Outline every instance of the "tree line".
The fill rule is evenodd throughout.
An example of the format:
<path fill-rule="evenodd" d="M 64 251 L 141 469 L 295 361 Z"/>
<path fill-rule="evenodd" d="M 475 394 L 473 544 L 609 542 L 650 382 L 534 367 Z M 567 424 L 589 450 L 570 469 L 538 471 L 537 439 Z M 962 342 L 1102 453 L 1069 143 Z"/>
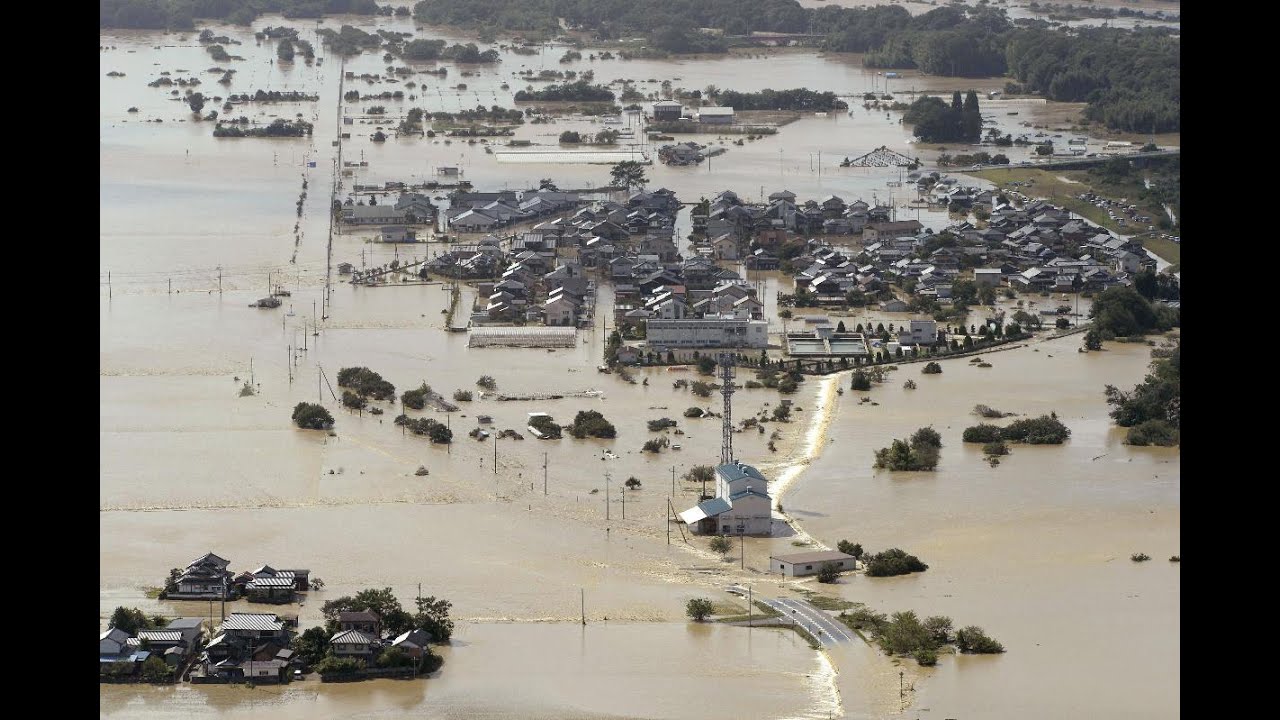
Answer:
<path fill-rule="evenodd" d="M 374 15 L 384 13 L 374 0 L 251 0 L 247 2 L 232 0 L 100 0 L 100 28 L 175 30 L 192 30 L 196 19 L 216 20 L 247 26 L 263 14 L 278 13 L 287 18 L 320 18 L 328 14 Z"/>
<path fill-rule="evenodd" d="M 848 105 L 831 91 L 819 92 L 804 88 L 794 88 L 785 90 L 766 89 L 758 92 L 742 92 L 730 90 L 719 90 L 711 97 L 715 102 L 739 110 L 772 110 L 823 111 L 833 109 L 847 109 Z"/>

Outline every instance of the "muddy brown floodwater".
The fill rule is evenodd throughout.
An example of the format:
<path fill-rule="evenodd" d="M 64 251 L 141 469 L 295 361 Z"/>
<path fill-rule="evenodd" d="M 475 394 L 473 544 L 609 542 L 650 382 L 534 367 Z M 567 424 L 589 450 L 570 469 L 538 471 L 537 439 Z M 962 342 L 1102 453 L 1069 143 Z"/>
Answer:
<path fill-rule="evenodd" d="M 100 617 L 120 604 L 169 615 L 208 616 L 209 603 L 157 601 L 146 595 L 173 568 L 210 549 L 242 570 L 264 562 L 311 568 L 328 586 L 287 611 L 317 625 L 323 601 L 367 587 L 391 587 L 406 604 L 421 590 L 451 600 L 460 625 L 439 675 L 421 682 L 301 683 L 282 688 L 102 686 L 102 717 L 189 718 L 267 711 L 279 717 L 587 718 L 887 717 L 901 712 L 898 671 L 906 672 L 908 711 L 939 717 L 1168 717 L 1178 715 L 1178 568 L 1162 559 L 1178 552 L 1179 452 L 1126 447 L 1106 416 L 1101 387 L 1138 383 L 1148 360 L 1147 348 L 1130 344 L 1078 356 L 1076 337 L 990 354 L 991 370 L 949 360 L 938 377 L 907 364 L 869 393 L 835 392 L 849 377 L 810 378 L 793 398 L 799 408 L 773 453 L 766 432 L 735 435 L 736 455 L 764 471 L 799 529 L 774 539 L 749 539 L 722 559 L 666 526 L 668 497 L 679 511 L 695 503 L 698 488 L 678 477 L 719 457 L 719 421 L 683 419 L 687 406 L 719 407 L 671 385 L 693 371 L 644 370 L 633 385 L 597 372 L 606 336 L 603 326 L 583 331 L 571 350 L 470 349 L 465 334 L 443 332 L 448 295 L 442 285 L 363 288 L 335 280 L 319 336 L 308 335 L 325 286 L 327 217 L 337 131 L 338 57 L 317 66 L 273 64 L 274 43 L 257 44 L 244 28 L 212 26 L 241 41 L 231 87 L 217 85 L 212 61 L 191 35 L 103 32 L 100 71 Z M 910 609 L 984 627 L 1009 649 L 1002 657 L 943 657 L 933 670 L 895 662 L 861 642 L 817 653 L 791 632 L 687 623 L 682 609 L 693 596 L 729 601 L 722 588 L 739 582 L 778 596 L 814 585 L 768 577 L 768 558 L 806 540 L 831 546 L 846 537 L 872 549 L 901 546 L 931 564 L 923 575 L 895 579 L 845 578 L 833 591 L 884 612 Z M 786 188 L 802 196 L 890 201 L 913 218 L 897 169 L 839 169 L 835 162 L 883 146 L 912 152 L 898 115 L 866 110 L 855 99 L 852 114 L 806 117 L 715 158 L 712 168 L 649 166 L 650 185 L 670 187 L 685 201 L 730 188 L 747 197 Z M 667 78 L 677 87 L 807 87 L 858 96 L 887 82 L 851 58 L 796 51 L 700 60 L 557 62 L 561 48 L 479 69 L 447 64 L 448 78 L 417 74 L 417 100 L 383 103 L 393 117 L 416 105 L 432 111 L 510 104 L 518 69 L 593 69 L 598 82 L 631 77 L 646 94 Z M 406 138 L 371 144 L 361 101 L 343 111 L 355 116 L 342 158 L 369 162 L 342 186 L 435 178 L 438 166 L 458 165 L 477 189 L 530 187 L 548 176 L 564 187 L 605 184 L 606 165 L 500 162 L 480 144 Z M 389 403 L 382 417 L 340 410 L 323 379 L 350 365 L 368 365 L 404 391 L 425 381 L 447 396 L 491 373 L 504 393 L 601 393 L 540 402 L 478 399 L 445 416 L 457 439 L 449 449 L 399 432 Z M 316 124 L 313 138 L 219 140 L 165 89 L 145 86 L 163 72 L 200 79 L 207 96 L 267 89 L 319 92 L 320 102 L 241 105 L 231 113 L 261 120 L 299 115 Z M 995 469 L 958 440 L 976 402 L 1023 414 L 1056 410 L 1074 432 L 1064 447 L 1018 448 Z M 480 413 L 494 416 L 493 428 L 523 429 L 528 412 L 546 411 L 564 424 L 585 409 L 599 410 L 618 427 L 617 440 L 499 441 L 476 442 L 466 436 Z M 928 423 L 941 431 L 946 446 L 937 473 L 873 473 L 871 451 Z M 333 261 L 376 264 L 435 255 L 441 246 L 373 246 L 359 232 L 334 236 Z M 294 403 L 319 400 L 336 414 L 336 436 L 298 430 L 288 420 Z M 682 450 L 642 454 L 647 419 L 677 418 Z M 465 43 L 461 35 L 390 19 L 340 18 L 318 25 L 393 29 Z M 575 118 L 519 127 L 516 137 L 553 149 L 560 131 L 603 127 Z M 781 396 L 769 389 L 742 390 L 734 396 L 737 419 L 768 412 Z M 773 332 L 782 332 L 775 298 L 788 279 L 759 273 Z M 267 291 L 268 277 L 293 293 L 277 311 L 247 308 Z M 347 71 L 386 73 L 380 56 L 368 54 L 347 62 Z M 253 26 L 294 25 L 326 55 L 308 24 L 264 16 Z M 891 92 L 929 88 L 930 78 L 888 80 Z M 347 83 L 368 94 L 403 89 L 403 83 Z M 608 317 L 614 298 L 606 285 L 597 303 L 598 318 Z M 310 189 L 300 219 L 294 210 L 304 177 Z M 1001 128 L 1016 118 L 983 101 Z M 621 487 L 633 475 L 643 486 L 626 494 L 624 520 Z M 979 91 L 1002 88 L 1002 79 L 974 80 Z M 938 229 L 946 216 L 921 212 L 921 221 Z M 1136 566 L 1127 557 L 1140 550 L 1157 560 Z M 259 393 L 237 396 L 251 372 Z"/>

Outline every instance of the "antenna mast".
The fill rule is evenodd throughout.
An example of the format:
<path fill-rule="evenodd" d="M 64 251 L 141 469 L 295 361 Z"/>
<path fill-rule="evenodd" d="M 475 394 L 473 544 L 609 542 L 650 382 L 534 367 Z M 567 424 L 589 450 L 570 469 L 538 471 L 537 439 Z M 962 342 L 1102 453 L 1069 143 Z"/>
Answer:
<path fill-rule="evenodd" d="M 723 399 L 721 464 L 732 464 L 734 460 L 732 444 L 733 423 L 731 409 L 731 397 L 734 391 L 733 380 L 735 376 L 734 363 L 734 354 L 725 352 L 719 354 L 717 359 Z"/>

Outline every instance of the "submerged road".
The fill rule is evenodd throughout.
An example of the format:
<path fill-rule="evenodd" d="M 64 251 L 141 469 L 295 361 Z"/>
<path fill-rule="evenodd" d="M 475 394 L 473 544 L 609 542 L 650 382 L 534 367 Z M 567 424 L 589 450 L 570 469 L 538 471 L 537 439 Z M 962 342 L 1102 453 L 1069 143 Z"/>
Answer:
<path fill-rule="evenodd" d="M 817 638 L 820 644 L 828 646 L 853 640 L 854 636 L 851 630 L 825 612 L 804 600 L 787 598 L 781 599 L 760 597 L 760 601 L 789 618 Z"/>

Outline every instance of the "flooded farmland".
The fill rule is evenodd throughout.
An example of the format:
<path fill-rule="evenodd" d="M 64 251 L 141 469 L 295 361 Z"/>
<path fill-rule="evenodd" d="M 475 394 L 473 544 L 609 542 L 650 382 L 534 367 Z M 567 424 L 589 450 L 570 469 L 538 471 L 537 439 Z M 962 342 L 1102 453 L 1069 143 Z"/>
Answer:
<path fill-rule="evenodd" d="M 120 604 L 168 615 L 206 616 L 209 603 L 154 600 L 146 591 L 197 554 L 212 550 L 240 566 L 308 567 L 327 584 L 293 612 L 305 627 L 321 623 L 320 604 L 367 587 L 390 587 L 407 604 L 418 589 L 452 600 L 459 627 L 439 675 L 422 682 L 296 683 L 282 688 L 102 686 L 102 718 L 224 716 L 262 709 L 280 717 L 589 718 L 874 718 L 914 712 L 936 717 L 1176 717 L 1179 569 L 1163 559 L 1179 552 L 1179 456 L 1176 450 L 1129 448 L 1109 423 L 1101 388 L 1141 381 L 1149 349 L 1131 344 L 1078 356 L 1078 336 L 991 354 L 989 370 L 955 359 L 936 377 L 907 364 L 869 393 L 880 405 L 858 404 L 845 376 L 808 379 L 793 398 L 798 409 L 772 452 L 766 434 L 738 433 L 737 457 L 787 484 L 782 503 L 801 531 L 827 547 L 846 537 L 872 549 L 903 547 L 931 564 L 928 573 L 900 578 L 845 577 L 834 591 L 883 612 L 911 609 L 987 628 L 1009 651 L 994 657 L 944 656 L 932 670 L 908 663 L 909 703 L 899 696 L 899 666 L 865 643 L 819 653 L 793 632 L 686 623 L 684 603 L 739 582 L 782 595 L 798 584 L 767 577 L 769 555 L 794 551 L 795 536 L 747 540 L 724 560 L 667 526 L 668 499 L 678 511 L 695 504 L 700 488 L 680 476 L 719 457 L 720 421 L 682 417 L 690 405 L 718 410 L 719 396 L 703 399 L 671 384 L 695 372 L 642 369 L 633 385 L 598 371 L 608 333 L 601 325 L 580 332 L 573 349 L 468 348 L 466 334 L 445 332 L 446 286 L 360 287 L 337 281 L 323 309 L 341 63 L 325 51 L 312 30 L 346 23 L 466 43 L 470 38 L 398 19 L 332 18 L 319 23 L 264 17 L 253 25 L 300 25 L 325 59 L 321 66 L 275 64 L 274 45 L 237 26 L 210 26 L 242 42 L 227 49 L 245 60 L 215 64 L 191 33 L 102 32 L 100 72 L 100 610 L 103 622 Z M 446 62 L 447 78 L 418 74 L 417 100 L 387 101 L 387 120 L 362 116 L 368 100 L 343 107 L 354 118 L 342 159 L 366 161 L 342 185 L 435 179 L 441 166 L 456 166 L 477 190 L 536 187 L 542 177 L 579 189 L 608 183 L 604 164 L 514 161 L 460 139 L 368 139 L 414 106 L 447 111 L 511 103 L 522 69 L 594 70 L 596 83 L 629 77 L 647 94 L 669 79 L 675 87 L 753 90 L 798 86 L 853 96 L 875 89 L 903 92 L 953 80 L 915 77 L 886 80 L 852 58 L 781 50 L 716 59 L 557 62 L 564 48 L 547 48 L 539 57 L 504 53 L 500 65 L 466 67 Z M 838 161 L 884 146 L 916 156 L 898 113 L 864 109 L 859 98 L 846 113 L 803 117 L 715 158 L 712 166 L 647 166 L 651 187 L 668 187 L 687 202 L 730 188 L 746 197 L 786 188 L 799 195 L 889 202 L 936 230 L 947 214 L 907 208 L 898 169 L 838 168 Z M 402 432 L 391 420 L 401 409 L 383 402 L 383 416 L 342 410 L 333 393 L 339 367 L 370 366 L 402 390 L 427 382 L 446 396 L 491 373 L 503 393 L 584 395 L 539 401 L 477 399 L 454 413 L 408 413 L 445 419 L 456 438 L 448 448 Z M 205 95 L 286 89 L 318 93 L 320 101 L 242 105 L 233 112 L 262 120 L 300 115 L 316 126 L 310 139 L 216 139 L 168 89 L 146 86 L 163 72 L 201 79 Z M 976 402 L 1027 415 L 1055 410 L 1074 433 L 1063 447 L 1019 447 L 995 469 L 959 440 Z M 617 440 L 472 440 L 479 413 L 493 416 L 492 429 L 523 429 L 529 412 L 547 412 L 564 424 L 588 408 L 601 411 L 618 428 Z M 873 473 L 871 451 L 930 423 L 944 435 L 942 462 L 935 473 Z M 442 247 L 371 244 L 360 232 L 334 235 L 333 263 L 424 259 Z M 603 127 L 578 115 L 515 130 L 536 152 L 555 152 L 559 132 Z M 336 435 L 299 431 L 288 421 L 291 407 L 321 400 L 337 417 Z M 681 449 L 642 454 L 649 419 L 678 418 Z M 1003 131 L 1015 132 L 1037 102 L 1010 100 L 982 104 Z M 736 418 L 768 412 L 781 396 L 763 387 L 734 395 Z M 763 288 L 771 332 L 781 332 L 775 295 L 793 289 L 785 276 L 747 275 Z M 246 307 L 278 283 L 292 292 L 277 311 Z M 345 71 L 386 74 L 378 54 L 347 60 Z M 376 94 L 405 86 L 347 80 L 346 87 Z M 597 301 L 597 318 L 609 317 L 614 297 L 606 284 Z M 217 86 L 214 64 L 237 69 L 230 87 Z M 979 92 L 1001 88 L 1003 79 L 974 80 Z M 310 188 L 300 216 L 294 209 L 304 178 Z M 738 136 L 706 134 L 694 141 L 730 143 Z M 259 392 L 246 398 L 236 392 L 251 376 Z M 712 682 L 720 702 L 698 702 Z M 657 154 L 643 142 L 620 151 Z M 1157 562 L 1128 562 L 1140 550 Z"/>

